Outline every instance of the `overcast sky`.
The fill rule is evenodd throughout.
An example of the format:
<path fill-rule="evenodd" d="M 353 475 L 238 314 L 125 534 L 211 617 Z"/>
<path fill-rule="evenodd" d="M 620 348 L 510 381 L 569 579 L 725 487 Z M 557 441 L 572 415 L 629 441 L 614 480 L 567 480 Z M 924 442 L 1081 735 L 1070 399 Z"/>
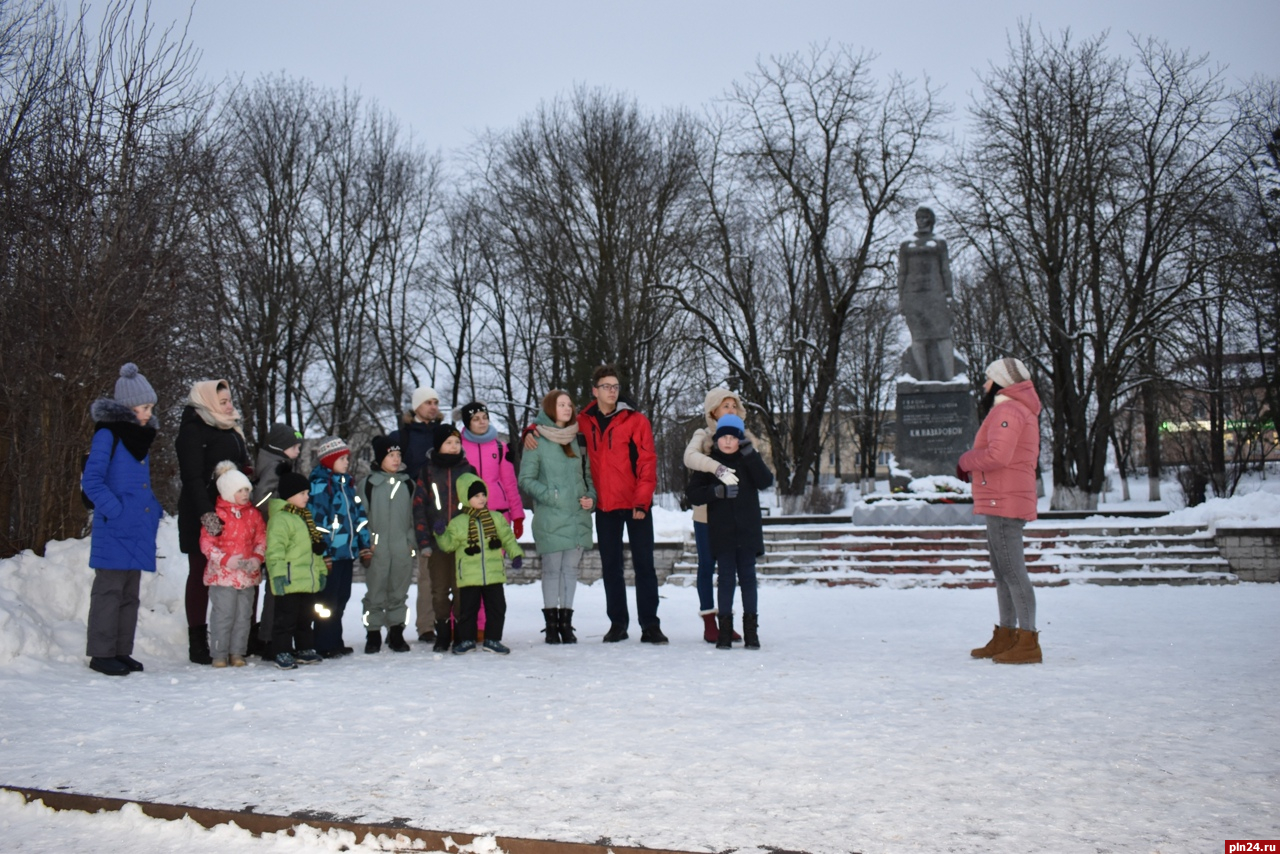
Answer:
<path fill-rule="evenodd" d="M 1114 51 L 1127 53 L 1129 32 L 1156 37 L 1227 64 L 1232 80 L 1260 74 L 1280 78 L 1280 3 L 1275 0 L 1079 0 L 1030 3 L 1001 0 L 899 3 L 840 0 L 649 0 L 626 2 L 563 0 L 413 2 L 399 0 L 151 0 L 156 22 L 184 21 L 191 9 L 189 40 L 204 53 L 199 68 L 212 82 L 243 74 L 247 81 L 279 71 L 334 89 L 346 85 L 379 102 L 429 148 L 448 152 L 468 144 L 478 131 L 511 127 L 539 105 L 581 83 L 630 93 L 648 110 L 680 105 L 699 109 L 752 69 L 758 59 L 805 49 L 814 42 L 840 42 L 877 52 L 877 72 L 897 71 L 945 86 L 944 97 L 962 111 L 976 85 L 976 73 L 1004 60 L 1008 36 L 1033 9 L 1032 24 L 1053 32 L 1068 26 L 1081 37 L 1109 30 Z"/>

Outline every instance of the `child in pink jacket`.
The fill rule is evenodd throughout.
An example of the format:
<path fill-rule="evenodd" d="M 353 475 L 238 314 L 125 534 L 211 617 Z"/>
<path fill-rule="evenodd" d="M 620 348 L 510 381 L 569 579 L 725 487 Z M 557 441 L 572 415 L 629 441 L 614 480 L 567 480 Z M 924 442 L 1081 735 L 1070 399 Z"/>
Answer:
<path fill-rule="evenodd" d="M 262 515 L 250 502 L 252 486 L 248 478 L 230 461 L 223 461 L 213 469 L 219 494 L 215 504 L 215 512 L 222 524 L 220 533 L 214 537 L 202 526 L 200 536 L 200 549 L 207 559 L 203 579 L 208 588 L 212 609 L 209 627 L 211 653 L 213 667 L 244 666 L 253 613 L 254 595 L 262 576 L 261 570 L 266 548 L 266 526 Z"/>

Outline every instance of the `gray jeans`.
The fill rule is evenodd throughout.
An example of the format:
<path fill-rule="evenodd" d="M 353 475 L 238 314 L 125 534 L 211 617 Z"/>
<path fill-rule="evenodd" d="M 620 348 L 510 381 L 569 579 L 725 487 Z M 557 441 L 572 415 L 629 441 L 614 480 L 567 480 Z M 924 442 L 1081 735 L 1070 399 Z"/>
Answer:
<path fill-rule="evenodd" d="M 97 569 L 92 586 L 87 624 L 87 655 L 97 658 L 111 658 L 132 654 L 139 607 L 139 594 L 141 570 L 109 570 Z"/>
<path fill-rule="evenodd" d="M 231 655 L 245 656 L 246 652 L 253 614 L 254 587 L 239 589 L 227 586 L 209 586 L 211 613 L 209 626 L 210 652 L 214 659 L 226 659 Z"/>
<path fill-rule="evenodd" d="M 1027 631 L 1035 631 L 1036 606 L 1034 592 L 1026 567 L 1023 545 L 1024 520 L 986 515 L 989 556 L 997 590 L 1000 625 L 1007 628 L 1020 628 Z"/>
<path fill-rule="evenodd" d="M 571 549 L 554 552 L 541 555 L 542 587 L 545 608 L 572 609 L 583 551 L 580 546 Z"/>

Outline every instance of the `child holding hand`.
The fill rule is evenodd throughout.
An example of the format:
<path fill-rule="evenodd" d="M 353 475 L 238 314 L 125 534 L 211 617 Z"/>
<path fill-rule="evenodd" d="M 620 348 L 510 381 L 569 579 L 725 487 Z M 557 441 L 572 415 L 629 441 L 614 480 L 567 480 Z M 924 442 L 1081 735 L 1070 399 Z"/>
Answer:
<path fill-rule="evenodd" d="M 215 536 L 206 528 L 200 529 L 200 549 L 207 559 L 203 579 L 208 588 L 212 609 L 209 628 L 212 663 L 215 668 L 244 666 L 252 620 L 255 593 L 262 576 L 261 569 L 266 549 L 266 527 L 262 515 L 250 503 L 252 484 L 231 460 L 216 465 L 214 471 L 218 493 L 214 511 L 221 523 L 220 533 Z"/>

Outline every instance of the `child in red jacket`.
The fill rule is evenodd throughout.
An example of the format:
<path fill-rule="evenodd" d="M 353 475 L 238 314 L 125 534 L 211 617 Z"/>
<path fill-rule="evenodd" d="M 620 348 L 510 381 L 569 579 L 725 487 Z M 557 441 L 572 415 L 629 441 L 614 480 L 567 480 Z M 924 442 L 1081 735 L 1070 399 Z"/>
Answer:
<path fill-rule="evenodd" d="M 262 516 L 250 503 L 252 484 L 231 460 L 218 463 L 214 470 L 219 495 L 214 509 L 222 524 L 220 533 L 215 537 L 202 527 L 199 546 L 207 559 L 203 580 L 208 587 L 212 609 L 209 631 L 213 667 L 244 666 L 253 614 L 254 594 L 262 576 L 261 569 L 266 547 L 266 527 Z"/>

